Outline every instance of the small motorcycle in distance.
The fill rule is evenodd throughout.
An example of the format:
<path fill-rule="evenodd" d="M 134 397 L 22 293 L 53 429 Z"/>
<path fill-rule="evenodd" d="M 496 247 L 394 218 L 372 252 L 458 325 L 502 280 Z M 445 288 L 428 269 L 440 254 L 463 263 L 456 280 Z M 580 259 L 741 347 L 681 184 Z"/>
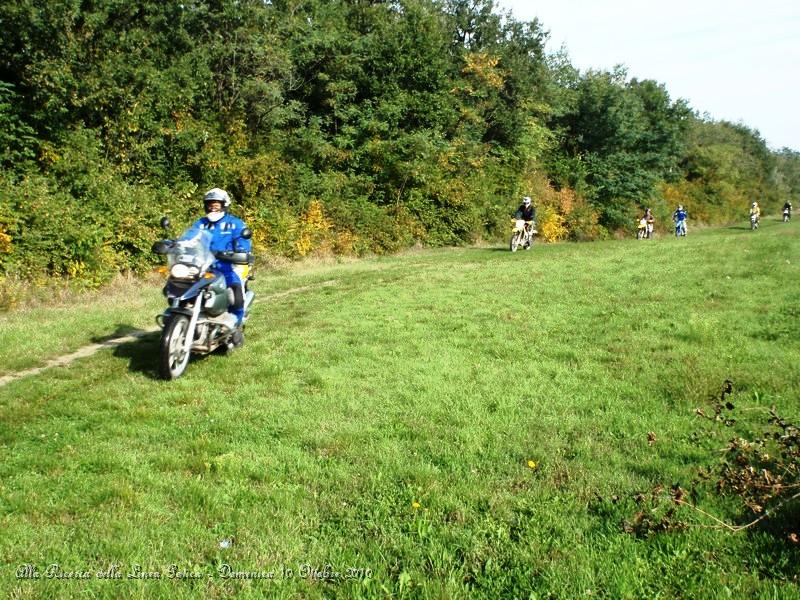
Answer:
<path fill-rule="evenodd" d="M 523 247 L 526 250 L 530 249 L 533 242 L 535 234 L 538 233 L 536 229 L 534 229 L 532 221 L 525 221 L 521 219 L 515 219 L 513 231 L 510 240 L 510 248 L 511 252 L 515 252 L 519 247 Z"/>
<path fill-rule="evenodd" d="M 162 240 L 154 244 L 152 250 L 167 257 L 168 278 L 163 292 L 169 304 L 165 311 L 156 317 L 156 321 L 162 329 L 159 360 L 159 374 L 163 379 L 172 380 L 181 376 L 187 367 L 191 354 L 208 354 L 220 347 L 230 350 L 242 340 L 242 330 L 236 326 L 237 318 L 227 311 L 233 300 L 233 292 L 226 285 L 224 275 L 213 268 L 217 261 L 226 261 L 234 264 L 247 266 L 244 281 L 244 306 L 246 319 L 255 296 L 247 287 L 253 263 L 253 255 L 248 252 L 212 252 L 210 248 L 212 236 L 209 231 L 189 228 L 180 238 Z M 163 228 L 169 232 L 169 219 L 165 217 L 160 221 Z M 250 239 L 252 232 L 246 227 L 241 234 L 244 239 Z"/>
<path fill-rule="evenodd" d="M 637 228 L 637 232 L 636 236 L 637 240 L 646 239 L 648 236 L 647 221 L 645 218 L 641 218 L 638 223 Z"/>

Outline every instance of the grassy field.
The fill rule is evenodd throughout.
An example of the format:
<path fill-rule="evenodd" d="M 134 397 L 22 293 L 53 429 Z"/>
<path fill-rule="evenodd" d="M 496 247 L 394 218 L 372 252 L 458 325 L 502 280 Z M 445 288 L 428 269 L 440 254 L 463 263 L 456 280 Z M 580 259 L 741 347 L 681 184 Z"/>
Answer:
<path fill-rule="evenodd" d="M 734 381 L 733 401 L 742 412 L 741 428 L 772 404 L 795 422 L 800 414 L 800 226 L 765 220 L 757 233 L 738 227 L 691 232 L 688 238 L 539 246 L 512 254 L 504 248 L 449 249 L 261 274 L 245 347 L 231 355 L 193 360 L 183 378 L 170 383 L 156 380 L 157 337 L 150 336 L 0 388 L 0 595 L 15 598 L 363 597 L 454 598 L 800 597 L 800 548 L 769 528 L 734 534 L 709 527 L 713 522 L 685 508 L 686 529 L 640 537 L 624 532 L 622 524 L 638 510 L 631 496 L 660 484 L 689 486 L 700 467 L 714 463 L 731 434 L 695 416 L 695 408 L 708 407 L 726 379 Z M 106 299 L 2 316 L 0 358 L 5 373 L 35 365 L 97 339 L 150 325 L 162 302 L 155 283 Z M 697 500 L 703 509 L 733 523 L 744 517 L 733 503 L 708 491 Z"/>

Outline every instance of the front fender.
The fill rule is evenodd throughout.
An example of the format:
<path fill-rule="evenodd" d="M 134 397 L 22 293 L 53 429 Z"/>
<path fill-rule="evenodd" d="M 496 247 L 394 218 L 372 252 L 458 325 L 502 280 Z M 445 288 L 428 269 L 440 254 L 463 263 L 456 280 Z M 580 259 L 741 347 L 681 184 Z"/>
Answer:
<path fill-rule="evenodd" d="M 193 311 L 192 309 L 178 306 L 174 307 L 169 307 L 162 313 L 156 316 L 155 320 L 158 326 L 163 329 L 166 324 L 172 316 L 178 314 L 183 315 L 190 319 L 191 319 Z"/>
<path fill-rule="evenodd" d="M 193 285 L 179 298 L 181 301 L 190 299 L 195 297 L 199 295 L 201 291 L 210 285 L 216 279 L 206 279 L 202 278 Z"/>

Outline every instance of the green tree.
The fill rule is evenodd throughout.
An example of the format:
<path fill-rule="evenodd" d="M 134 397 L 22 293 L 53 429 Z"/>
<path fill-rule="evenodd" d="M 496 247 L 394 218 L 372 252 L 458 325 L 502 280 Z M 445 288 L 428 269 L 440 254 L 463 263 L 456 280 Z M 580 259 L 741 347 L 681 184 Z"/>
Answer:
<path fill-rule="evenodd" d="M 601 210 L 601 224 L 611 228 L 627 226 L 634 207 L 647 202 L 654 193 L 656 183 L 665 179 L 675 178 L 682 147 L 682 140 L 691 114 L 684 101 L 672 102 L 663 86 L 651 81 L 626 81 L 627 73 L 623 68 L 618 68 L 612 72 L 589 72 L 577 81 L 574 107 L 555 120 L 562 133 L 563 148 L 568 157 L 584 165 L 578 174 L 584 178 L 590 200 Z M 570 181 L 573 186 L 580 187 L 580 181 Z"/>
<path fill-rule="evenodd" d="M 766 209 L 777 210 L 778 194 L 773 177 L 775 160 L 760 135 L 746 126 L 723 121 L 695 120 L 689 132 L 686 152 L 681 163 L 685 179 L 683 187 L 687 195 L 695 204 L 694 215 L 708 222 L 739 219 L 746 215 L 751 202 L 757 200 Z"/>

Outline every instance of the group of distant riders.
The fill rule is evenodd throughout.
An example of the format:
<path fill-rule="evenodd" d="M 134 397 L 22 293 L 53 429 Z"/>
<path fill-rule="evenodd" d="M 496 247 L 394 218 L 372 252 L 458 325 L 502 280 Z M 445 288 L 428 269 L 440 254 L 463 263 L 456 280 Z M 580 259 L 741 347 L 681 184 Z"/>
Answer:
<path fill-rule="evenodd" d="M 639 219 L 637 227 L 637 239 L 652 239 L 654 232 L 654 218 L 650 208 L 647 208 L 643 216 Z M 673 223 L 675 224 L 675 233 L 676 237 L 681 237 L 686 236 L 687 232 L 686 222 L 688 218 L 687 212 L 682 205 L 678 205 L 672 216 Z M 757 201 L 753 201 L 751 205 L 749 215 L 752 230 L 758 229 L 761 213 L 761 209 Z M 784 205 L 782 211 L 782 218 L 783 222 L 787 222 L 791 219 L 792 207 L 791 201 L 787 200 Z"/>
<path fill-rule="evenodd" d="M 757 229 L 759 224 L 761 213 L 760 207 L 759 207 L 757 202 L 753 202 L 751 206 L 750 215 L 751 229 L 753 230 Z M 788 199 L 784 204 L 782 210 L 782 222 L 788 222 L 791 218 L 792 208 L 793 208 L 791 203 Z"/>
<path fill-rule="evenodd" d="M 536 212 L 530 197 L 525 196 L 516 211 L 514 217 L 518 221 L 524 221 L 526 231 L 534 231 Z M 655 219 L 650 208 L 646 208 L 644 213 L 638 221 L 636 239 L 653 239 Z M 683 205 L 679 204 L 673 213 L 672 220 L 675 226 L 675 237 L 683 237 L 687 236 L 687 226 L 688 214 Z M 757 201 L 751 203 L 750 212 L 751 229 L 757 229 L 760 221 L 761 211 Z M 783 206 L 782 213 L 782 222 L 787 222 L 791 219 L 792 205 L 788 199 Z M 530 247 L 530 242 L 525 247 Z"/>

